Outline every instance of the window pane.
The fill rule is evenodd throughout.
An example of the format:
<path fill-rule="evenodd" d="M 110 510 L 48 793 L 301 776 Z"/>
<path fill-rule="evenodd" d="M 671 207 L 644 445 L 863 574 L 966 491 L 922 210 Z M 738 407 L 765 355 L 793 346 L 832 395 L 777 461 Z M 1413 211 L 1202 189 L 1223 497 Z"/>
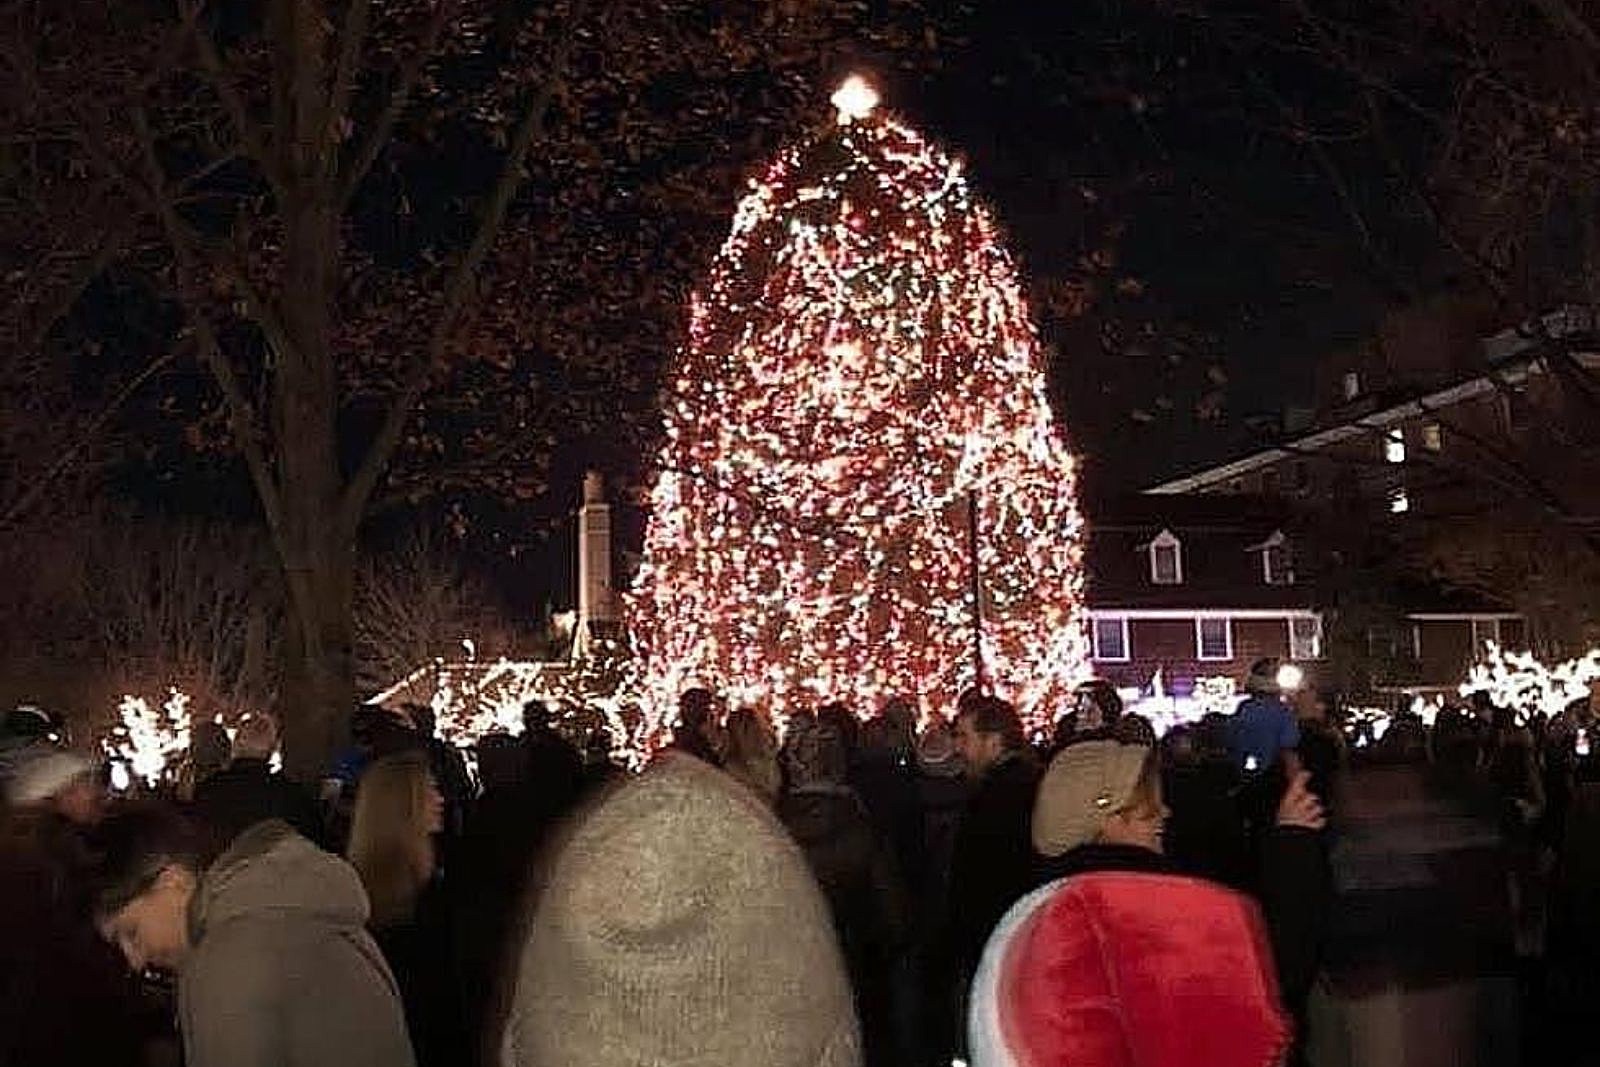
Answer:
<path fill-rule="evenodd" d="M 1174 545 L 1155 545 L 1152 552 L 1153 581 L 1157 584 L 1177 584 L 1179 580 L 1179 566 L 1178 547 Z"/>
<path fill-rule="evenodd" d="M 1385 439 L 1385 457 L 1388 462 L 1396 464 L 1406 462 L 1406 446 L 1402 429 L 1396 428 L 1387 433 Z"/>
<path fill-rule="evenodd" d="M 1290 650 L 1291 658 L 1299 660 L 1309 660 L 1320 659 L 1322 654 L 1321 619 L 1316 617 L 1293 617 L 1290 622 Z"/>
<path fill-rule="evenodd" d="M 1265 582 L 1272 585 L 1292 584 L 1293 578 L 1289 565 L 1287 546 L 1281 545 L 1270 545 L 1263 550 L 1263 562 Z"/>
<path fill-rule="evenodd" d="M 1198 646 L 1199 658 L 1205 660 L 1223 660 L 1231 658 L 1231 620 L 1224 618 L 1202 618 L 1198 625 Z"/>
<path fill-rule="evenodd" d="M 1094 624 L 1095 628 L 1095 658 L 1102 660 L 1124 660 L 1128 658 L 1125 621 L 1120 619 L 1097 619 Z"/>

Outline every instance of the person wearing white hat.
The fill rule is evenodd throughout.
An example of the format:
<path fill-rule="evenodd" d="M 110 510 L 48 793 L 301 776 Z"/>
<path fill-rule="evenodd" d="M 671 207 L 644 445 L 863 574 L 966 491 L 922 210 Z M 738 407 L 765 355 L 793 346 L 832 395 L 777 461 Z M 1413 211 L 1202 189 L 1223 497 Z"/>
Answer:
<path fill-rule="evenodd" d="M 85 757 L 44 744 L 34 744 L 11 756 L 5 779 L 5 790 L 8 803 L 15 808 L 45 808 L 80 826 L 91 825 L 99 820 L 105 795 L 95 779 L 94 766 Z"/>
<path fill-rule="evenodd" d="M 160 1026 L 160 1013 L 151 1014 L 137 983 L 125 972 L 113 950 L 99 939 L 81 912 L 91 851 L 86 837 L 101 816 L 101 793 L 89 760 L 37 741 L 7 755 L 3 765 L 6 808 L 0 820 L 0 960 L 0 1064 L 59 1065 L 94 1064 L 112 1067 L 142 1063 L 143 1045 Z"/>

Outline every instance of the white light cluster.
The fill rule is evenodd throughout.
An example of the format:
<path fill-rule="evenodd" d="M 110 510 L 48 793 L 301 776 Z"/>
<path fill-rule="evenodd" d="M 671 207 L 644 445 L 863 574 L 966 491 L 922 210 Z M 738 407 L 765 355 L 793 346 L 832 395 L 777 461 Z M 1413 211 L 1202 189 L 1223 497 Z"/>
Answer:
<path fill-rule="evenodd" d="M 463 641 L 470 658 L 457 662 L 437 661 L 419 668 L 366 702 L 377 707 L 411 697 L 432 707 L 441 736 L 460 748 L 472 747 L 488 733 L 522 734 L 523 707 L 536 700 L 550 708 L 558 727 L 566 726 L 574 736 L 598 727 L 607 733 L 613 758 L 637 767 L 649 751 L 641 735 L 640 691 L 630 651 L 624 642 L 604 637 L 593 642 L 585 654 L 572 661 L 536 661 L 501 659 L 481 663 L 472 658 L 473 642 Z"/>
<path fill-rule="evenodd" d="M 118 722 L 102 745 L 114 767 L 124 767 L 124 775 L 114 777 L 114 781 L 124 781 L 129 774 L 150 787 L 157 785 L 171 767 L 176 767 L 189 750 L 191 725 L 188 695 L 175 688 L 170 688 L 166 700 L 154 705 L 144 697 L 127 694 L 122 697 L 118 706 Z"/>
<path fill-rule="evenodd" d="M 1141 689 L 1122 694 L 1125 712 L 1139 715 L 1150 721 L 1158 737 L 1163 736 L 1176 726 L 1198 723 L 1206 714 L 1230 714 L 1237 708 L 1239 697 L 1236 681 L 1230 676 L 1205 676 L 1195 678 L 1190 696 L 1167 695 L 1158 677 L 1153 678 L 1148 696 Z"/>
<path fill-rule="evenodd" d="M 872 106 L 864 84 L 847 83 L 834 102 L 850 120 L 822 142 L 786 150 L 739 205 L 730 235 L 690 305 L 689 337 L 669 376 L 663 407 L 665 429 L 640 570 L 626 603 L 647 699 L 645 745 L 660 743 L 679 693 L 699 684 L 768 713 L 779 725 L 798 708 L 844 699 L 866 716 L 899 695 L 947 715 L 975 680 L 968 535 L 969 506 L 977 501 L 985 683 L 1041 729 L 1065 709 L 1088 660 L 1075 466 L 1048 405 L 1040 346 L 1010 258 L 987 211 L 971 197 L 960 164 Z"/>
<path fill-rule="evenodd" d="M 1600 677 L 1600 649 L 1591 649 L 1583 656 L 1548 667 L 1531 654 L 1507 651 L 1490 641 L 1485 660 L 1473 666 L 1459 690 L 1462 696 L 1485 691 L 1496 706 L 1513 709 L 1523 721 L 1536 713 L 1549 718 L 1560 713 L 1576 701 L 1588 697 L 1590 683 Z"/>
<path fill-rule="evenodd" d="M 142 696 L 125 694 L 118 704 L 118 722 L 102 742 L 102 748 L 111 765 L 111 783 L 114 790 L 121 792 L 131 788 L 136 779 L 148 787 L 154 787 L 177 771 L 189 752 L 193 725 L 190 696 L 177 687 L 169 687 L 166 699 L 156 706 Z M 237 734 L 239 725 L 229 725 L 218 713 L 211 720 L 223 726 L 230 743 Z M 282 755 L 280 750 L 270 755 L 269 768 L 278 772 L 282 767 Z M 251 713 L 246 712 L 237 720 L 242 723 Z"/>
<path fill-rule="evenodd" d="M 1493 642 L 1486 643 L 1485 659 L 1473 665 L 1457 690 L 1463 699 L 1484 692 L 1494 706 L 1510 710 L 1523 725 L 1535 716 L 1554 717 L 1590 695 L 1590 684 L 1600 679 L 1600 649 L 1592 649 L 1579 657 L 1548 666 L 1531 653 L 1510 651 Z M 1345 730 L 1359 747 L 1382 739 L 1393 715 L 1382 708 L 1358 708 L 1345 710 Z M 1433 726 L 1444 705 L 1443 699 L 1415 696 L 1408 709 L 1427 726 Z"/>

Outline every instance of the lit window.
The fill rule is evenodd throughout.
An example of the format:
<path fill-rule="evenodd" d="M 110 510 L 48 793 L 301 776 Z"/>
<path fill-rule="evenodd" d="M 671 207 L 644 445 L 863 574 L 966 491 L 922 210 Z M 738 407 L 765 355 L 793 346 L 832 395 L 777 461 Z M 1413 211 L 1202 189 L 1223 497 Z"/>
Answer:
<path fill-rule="evenodd" d="M 1404 463 L 1406 459 L 1406 447 L 1403 430 L 1397 427 L 1387 432 L 1385 437 L 1384 452 L 1386 461 L 1392 464 Z"/>
<path fill-rule="evenodd" d="M 1172 585 L 1181 584 L 1183 580 L 1183 573 L 1181 543 L 1170 531 L 1164 530 L 1149 546 L 1151 574 L 1151 583 L 1159 585 Z"/>
<path fill-rule="evenodd" d="M 1404 488 L 1397 488 L 1391 491 L 1388 498 L 1389 510 L 1391 514 L 1402 514 L 1410 511 L 1410 501 Z"/>
<path fill-rule="evenodd" d="M 1204 661 L 1224 661 L 1233 659 L 1233 637 L 1231 619 L 1226 617 L 1201 617 L 1196 620 L 1197 659 Z"/>
<path fill-rule="evenodd" d="M 1345 400 L 1353 400 L 1360 394 L 1361 390 L 1360 376 L 1356 371 L 1346 372 L 1343 378 L 1343 391 Z"/>
<path fill-rule="evenodd" d="M 1424 425 L 1421 430 L 1421 437 L 1422 447 L 1429 452 L 1440 452 L 1442 448 L 1442 426 L 1436 422 L 1431 422 Z"/>
<path fill-rule="evenodd" d="M 1501 645 L 1501 628 L 1499 619 L 1472 619 L 1471 624 L 1473 648 L 1475 655 L 1486 655 L 1490 643 Z"/>
<path fill-rule="evenodd" d="M 1322 658 L 1322 622 L 1320 616 L 1310 615 L 1292 617 L 1289 621 L 1290 657 L 1296 661 L 1316 660 Z"/>
<path fill-rule="evenodd" d="M 1130 658 L 1129 625 L 1127 619 L 1122 617 L 1096 617 L 1093 621 L 1093 653 L 1096 660 L 1110 662 L 1127 662 Z"/>

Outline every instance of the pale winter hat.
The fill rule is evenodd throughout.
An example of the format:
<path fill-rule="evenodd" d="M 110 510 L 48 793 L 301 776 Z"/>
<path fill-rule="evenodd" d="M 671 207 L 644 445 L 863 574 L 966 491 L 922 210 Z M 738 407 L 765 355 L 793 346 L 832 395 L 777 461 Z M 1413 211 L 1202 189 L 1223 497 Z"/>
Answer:
<path fill-rule="evenodd" d="M 1129 803 L 1151 750 L 1143 746 L 1122 744 L 1112 740 L 1097 740 L 1068 745 L 1052 760 L 1038 788 L 1032 821 L 1032 837 L 1035 848 L 1043 855 L 1053 858 L 1095 838 L 1108 818 Z"/>
<path fill-rule="evenodd" d="M 54 797 L 76 780 L 92 773 L 93 766 L 83 757 L 47 746 L 37 745 L 16 754 L 12 759 L 6 781 L 6 794 L 10 803 L 18 806 L 36 804 Z"/>
<path fill-rule="evenodd" d="M 856 1067 L 861 1058 L 852 998 L 825 903 L 797 846 L 753 794 L 717 770 L 695 759 L 669 753 L 580 815 L 554 854 L 522 947 L 501 1062 L 508 1067 Z"/>

